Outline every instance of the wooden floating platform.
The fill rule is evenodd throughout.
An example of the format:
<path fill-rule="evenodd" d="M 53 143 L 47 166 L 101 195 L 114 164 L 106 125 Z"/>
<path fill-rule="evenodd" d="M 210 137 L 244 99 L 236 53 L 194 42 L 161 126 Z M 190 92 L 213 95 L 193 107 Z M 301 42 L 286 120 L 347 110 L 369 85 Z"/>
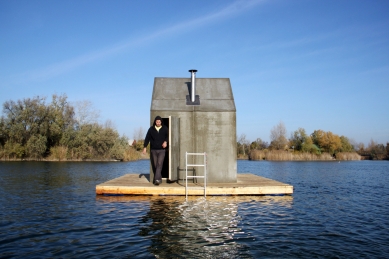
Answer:
<path fill-rule="evenodd" d="M 163 183 L 157 186 L 150 183 L 150 174 L 127 174 L 96 186 L 96 194 L 101 195 L 105 194 L 110 195 L 185 195 L 185 181 L 181 180 L 178 182 L 167 183 L 164 179 Z M 293 186 L 288 184 L 252 174 L 237 174 L 237 183 L 207 183 L 206 190 L 206 195 L 274 195 L 289 195 L 293 194 Z M 204 189 L 192 189 L 188 188 L 188 195 L 204 195 Z M 193 183 L 192 180 L 188 182 L 188 187 L 202 187 L 203 183 Z"/>

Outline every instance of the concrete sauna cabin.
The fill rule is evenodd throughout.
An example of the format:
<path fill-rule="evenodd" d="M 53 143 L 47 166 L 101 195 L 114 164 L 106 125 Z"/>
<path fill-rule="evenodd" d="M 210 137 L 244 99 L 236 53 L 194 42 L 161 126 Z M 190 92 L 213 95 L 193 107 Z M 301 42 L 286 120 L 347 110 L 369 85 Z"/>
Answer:
<path fill-rule="evenodd" d="M 169 149 L 166 153 L 162 177 L 171 181 L 181 180 L 185 178 L 186 152 L 198 153 L 207 152 L 207 183 L 237 183 L 236 116 L 236 110 L 230 80 L 226 78 L 195 78 L 195 70 L 190 70 L 192 78 L 168 78 L 156 77 L 154 81 L 150 114 L 150 126 L 157 115 L 163 117 L 163 123 L 169 127 Z M 191 156 L 189 162 L 193 164 L 203 163 L 203 156 Z M 195 166 L 195 175 L 204 175 L 204 168 Z M 151 182 L 154 176 L 150 165 L 150 176 Z M 202 183 L 202 178 L 197 181 Z"/>

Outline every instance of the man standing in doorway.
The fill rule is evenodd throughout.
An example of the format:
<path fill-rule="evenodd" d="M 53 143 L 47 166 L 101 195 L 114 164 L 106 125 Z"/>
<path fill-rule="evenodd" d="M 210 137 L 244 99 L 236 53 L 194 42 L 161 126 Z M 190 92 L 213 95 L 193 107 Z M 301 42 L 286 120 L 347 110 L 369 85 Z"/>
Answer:
<path fill-rule="evenodd" d="M 155 185 L 159 185 L 162 181 L 162 177 L 161 173 L 165 156 L 165 148 L 167 147 L 168 135 L 168 130 L 167 126 L 162 125 L 163 123 L 161 116 L 156 116 L 154 121 L 153 126 L 151 126 L 147 132 L 145 139 L 144 144 L 143 154 L 146 154 L 146 149 L 150 141 L 150 158 L 153 169 L 154 175 L 154 181 L 153 181 Z"/>

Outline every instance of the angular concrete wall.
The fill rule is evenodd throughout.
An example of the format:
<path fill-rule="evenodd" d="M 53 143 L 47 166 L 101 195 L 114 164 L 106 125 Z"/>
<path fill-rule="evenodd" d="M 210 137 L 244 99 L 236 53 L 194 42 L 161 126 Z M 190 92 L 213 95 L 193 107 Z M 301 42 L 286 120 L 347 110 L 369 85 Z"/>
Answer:
<path fill-rule="evenodd" d="M 195 153 L 206 152 L 208 161 L 207 168 L 207 181 L 211 183 L 232 183 L 237 181 L 237 165 L 236 158 L 237 154 L 236 145 L 236 110 L 230 80 L 227 78 L 196 78 L 196 95 L 199 95 L 200 101 L 200 105 L 187 105 L 187 96 L 190 96 L 191 88 L 190 78 L 155 78 L 150 113 L 150 125 L 154 119 L 158 115 L 164 118 L 171 116 L 180 118 L 180 156 L 179 169 L 185 169 L 185 151 Z M 196 171 L 197 175 L 203 175 L 203 171 L 201 167 L 196 167 Z M 190 163 L 200 163 L 200 161 L 194 157 Z M 180 171 L 180 179 L 184 179 L 185 171 Z"/>

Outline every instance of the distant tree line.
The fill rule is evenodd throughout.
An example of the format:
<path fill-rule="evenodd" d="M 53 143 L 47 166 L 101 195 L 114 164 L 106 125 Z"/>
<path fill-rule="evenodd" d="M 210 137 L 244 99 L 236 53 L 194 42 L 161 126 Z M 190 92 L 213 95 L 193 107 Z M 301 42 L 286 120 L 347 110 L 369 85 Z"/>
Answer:
<path fill-rule="evenodd" d="M 365 147 L 363 143 L 359 143 L 356 148 L 357 149 L 357 153 L 361 155 L 364 159 L 375 160 L 389 160 L 389 145 L 388 141 L 385 146 L 376 142 L 373 140 L 371 140 L 366 148 Z"/>
<path fill-rule="evenodd" d="M 386 144 L 386 148 L 383 144 L 378 144 L 372 141 L 366 149 L 362 143 L 357 144 L 346 137 L 335 134 L 330 131 L 316 130 L 312 134 L 307 134 L 304 128 L 300 128 L 291 133 L 290 137 L 287 138 L 286 126 L 281 122 L 271 129 L 270 136 L 271 142 L 267 143 L 259 138 L 253 142 L 247 141 L 245 133 L 240 136 L 237 143 L 238 156 L 243 158 L 248 157 L 249 159 L 258 160 L 266 159 L 271 160 L 327 160 L 336 158 L 342 160 L 377 159 L 389 159 L 389 143 Z"/>
<path fill-rule="evenodd" d="M 50 103 L 46 103 L 46 98 L 39 96 L 16 101 L 6 101 L 3 105 L 3 113 L 0 120 L 0 159 L 30 159 L 73 160 L 101 159 L 132 160 L 137 159 L 137 153 L 135 149 L 129 146 L 127 137 L 120 136 L 109 121 L 102 125 L 97 122 L 98 113 L 92 109 L 90 102 L 86 101 L 80 102 L 75 105 L 71 105 L 68 101 L 66 95 L 53 95 Z"/>
<path fill-rule="evenodd" d="M 11 159 L 84 160 L 107 160 L 112 159 L 126 161 L 139 159 L 139 151 L 143 149 L 144 131 L 141 127 L 134 132 L 135 146 L 129 146 L 129 139 L 125 136 L 120 136 L 110 121 L 103 124 L 97 123 L 98 113 L 89 101 L 82 101 L 72 105 L 68 101 L 66 95 L 53 95 L 50 103 L 46 103 L 46 97 L 37 97 L 14 101 L 6 101 L 3 105 L 2 115 L 0 119 L 0 159 Z M 293 131 L 288 139 L 285 125 L 281 122 L 271 129 L 270 136 L 271 143 L 264 142 L 259 138 L 252 142 L 246 139 L 246 135 L 242 134 L 237 140 L 238 157 L 260 160 L 264 159 L 273 160 L 326 160 L 335 158 L 347 160 L 364 159 L 389 159 L 389 142 L 385 146 L 372 140 L 365 149 L 365 144 L 352 142 L 346 136 L 339 136 L 329 131 L 317 130 L 310 134 L 306 133 L 305 129 L 301 128 Z"/>

